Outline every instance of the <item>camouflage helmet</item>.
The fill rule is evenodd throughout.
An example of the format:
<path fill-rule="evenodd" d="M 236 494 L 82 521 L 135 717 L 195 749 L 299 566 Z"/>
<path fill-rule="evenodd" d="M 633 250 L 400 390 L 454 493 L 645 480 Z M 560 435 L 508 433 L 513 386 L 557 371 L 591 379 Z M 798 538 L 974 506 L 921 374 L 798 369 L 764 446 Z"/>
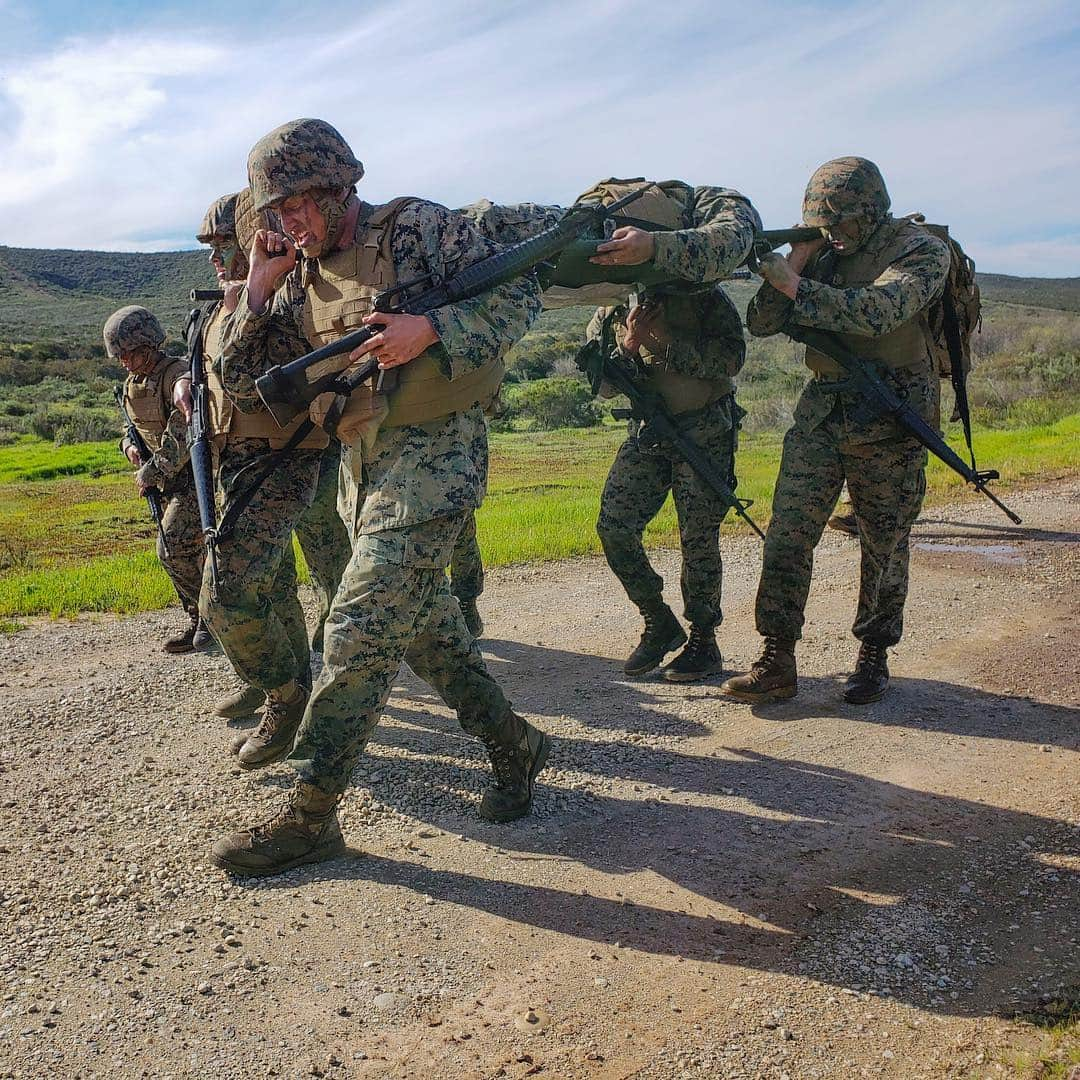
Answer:
<path fill-rule="evenodd" d="M 248 155 L 248 175 L 256 212 L 284 199 L 314 189 L 337 189 L 353 186 L 364 174 L 363 166 L 339 132 L 325 121 L 307 118 L 292 121 L 276 128 L 257 142 Z"/>
<path fill-rule="evenodd" d="M 876 223 L 888 213 L 891 203 L 883 178 L 877 166 L 866 158 L 850 156 L 831 160 L 819 167 L 810 178 L 804 195 L 802 216 L 804 224 L 814 227 L 831 227 L 846 219 L 858 218 L 868 223 Z"/>
<path fill-rule="evenodd" d="M 145 307 L 132 305 L 121 308 L 112 314 L 106 322 L 103 329 L 103 336 L 107 354 L 111 358 L 116 359 L 122 355 L 146 347 L 159 350 L 164 343 L 166 335 L 156 317 Z"/>
<path fill-rule="evenodd" d="M 237 192 L 222 196 L 214 201 L 207 211 L 196 235 L 197 242 L 204 244 L 211 244 L 215 237 L 234 239 L 236 235 L 235 226 Z"/>
<path fill-rule="evenodd" d="M 235 233 L 236 241 L 241 251 L 245 253 L 250 250 L 256 231 L 263 226 L 263 215 L 255 210 L 251 189 L 247 188 L 238 195 L 235 206 Z"/>

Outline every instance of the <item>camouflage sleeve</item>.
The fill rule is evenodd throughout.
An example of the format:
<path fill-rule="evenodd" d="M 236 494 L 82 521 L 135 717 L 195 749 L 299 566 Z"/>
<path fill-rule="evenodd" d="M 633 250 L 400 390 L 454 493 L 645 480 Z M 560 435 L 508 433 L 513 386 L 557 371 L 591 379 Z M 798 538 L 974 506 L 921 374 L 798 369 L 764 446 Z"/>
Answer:
<path fill-rule="evenodd" d="M 748 305 L 746 316 L 746 326 L 751 335 L 758 337 L 766 337 L 782 332 L 790 321 L 794 307 L 794 302 L 776 289 L 768 281 L 764 281 Z"/>
<path fill-rule="evenodd" d="M 218 372 L 228 395 L 241 410 L 252 411 L 262 404 L 255 387 L 255 379 L 275 364 L 287 362 L 307 352 L 311 347 L 301 328 L 304 295 L 301 283 L 301 266 L 299 265 L 278 290 L 264 312 L 256 315 L 248 308 L 246 287 L 241 293 L 236 309 L 225 322 L 222 333 L 222 352 L 218 362 Z"/>
<path fill-rule="evenodd" d="M 799 324 L 820 329 L 878 337 L 915 318 L 940 292 L 947 278 L 950 262 L 948 247 L 934 236 L 914 237 L 908 249 L 871 284 L 846 288 L 832 286 L 802 277 L 793 306 L 793 317 Z"/>
<path fill-rule="evenodd" d="M 712 187 L 696 187 L 694 191 L 693 228 L 655 234 L 656 251 L 653 262 L 658 268 L 667 270 L 682 280 L 704 283 L 719 280 L 727 276 L 746 259 L 755 233 L 762 228 L 757 212 L 746 198 L 731 190 Z"/>
<path fill-rule="evenodd" d="M 541 311 L 539 287 L 534 277 L 519 278 L 473 299 L 435 309 L 427 313 L 441 342 L 432 349 L 448 378 L 454 379 L 504 354 L 522 336 Z M 444 278 L 498 251 L 466 218 L 437 204 L 418 201 L 405 206 L 396 219 L 391 246 L 398 281 L 430 273 Z"/>

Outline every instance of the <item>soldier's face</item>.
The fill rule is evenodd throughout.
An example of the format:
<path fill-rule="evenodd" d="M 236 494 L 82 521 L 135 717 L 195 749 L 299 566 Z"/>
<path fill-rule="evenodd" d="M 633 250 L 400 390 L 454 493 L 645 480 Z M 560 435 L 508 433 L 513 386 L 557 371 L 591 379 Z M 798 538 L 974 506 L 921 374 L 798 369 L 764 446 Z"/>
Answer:
<path fill-rule="evenodd" d="M 156 358 L 156 352 L 147 347 L 143 347 L 138 349 L 121 352 L 118 357 L 122 366 L 132 374 L 141 375 L 147 374 L 154 369 Z"/>
<path fill-rule="evenodd" d="M 226 238 L 215 236 L 212 243 L 209 260 L 214 269 L 218 281 L 222 284 L 231 278 L 238 252 L 238 248 L 234 242 Z"/>
<path fill-rule="evenodd" d="M 282 228 L 299 248 L 315 248 L 321 246 L 326 240 L 327 227 L 325 218 L 310 194 L 306 193 L 283 200 L 274 207 L 281 219 Z"/>
<path fill-rule="evenodd" d="M 862 228 L 859 221 L 854 219 L 848 219 L 828 227 L 826 235 L 830 244 L 839 255 L 850 253 L 858 247 L 862 237 Z"/>

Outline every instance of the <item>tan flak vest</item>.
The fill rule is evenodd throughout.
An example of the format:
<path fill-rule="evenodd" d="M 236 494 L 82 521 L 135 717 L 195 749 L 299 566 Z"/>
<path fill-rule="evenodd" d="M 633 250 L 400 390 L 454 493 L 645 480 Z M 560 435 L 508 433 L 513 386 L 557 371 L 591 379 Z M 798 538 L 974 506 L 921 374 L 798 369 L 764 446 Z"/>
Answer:
<path fill-rule="evenodd" d="M 900 219 L 885 224 L 873 235 L 871 245 L 852 254 L 835 260 L 835 271 L 827 284 L 839 288 L 867 285 L 873 282 L 904 254 L 913 235 L 926 236 L 925 232 L 908 220 Z M 871 359 L 889 369 L 915 369 L 928 364 L 930 354 L 923 318 L 917 316 L 880 337 L 838 332 L 837 337 L 862 358 Z M 814 372 L 827 378 L 841 377 L 845 373 L 831 358 L 808 347 L 805 359 L 807 366 Z"/>
<path fill-rule="evenodd" d="M 273 450 L 283 447 L 296 429 L 308 416 L 301 412 L 288 426 L 281 428 L 268 411 L 261 408 L 252 413 L 238 409 L 227 394 L 214 361 L 222 352 L 222 329 L 227 316 L 223 306 L 219 305 L 203 328 L 203 343 L 211 429 L 215 447 L 220 451 L 230 439 L 243 438 L 265 439 Z M 296 449 L 322 449 L 329 445 L 329 436 L 317 427 L 300 442 Z"/>
<path fill-rule="evenodd" d="M 166 400 L 165 389 L 173 384 L 187 368 L 186 359 L 163 359 L 151 373 L 145 376 L 129 375 L 124 384 L 124 401 L 135 427 L 153 452 L 160 449 L 162 437 L 173 406 L 171 400 Z"/>
<path fill-rule="evenodd" d="M 313 346 L 326 344 L 363 325 L 362 318 L 373 311 L 375 294 L 397 283 L 391 252 L 391 235 L 398 212 L 413 199 L 401 198 L 374 209 L 352 247 L 320 257 L 305 276 L 304 331 Z M 397 386 L 377 392 L 370 381 L 351 394 L 342 417 L 387 427 L 423 424 L 478 405 L 485 408 L 495 399 L 505 371 L 500 357 L 452 381 L 446 378 L 433 352 L 429 350 L 405 365 L 394 369 Z M 351 365 L 347 355 L 330 359 L 309 369 L 308 378 L 314 382 L 330 372 L 341 371 Z"/>

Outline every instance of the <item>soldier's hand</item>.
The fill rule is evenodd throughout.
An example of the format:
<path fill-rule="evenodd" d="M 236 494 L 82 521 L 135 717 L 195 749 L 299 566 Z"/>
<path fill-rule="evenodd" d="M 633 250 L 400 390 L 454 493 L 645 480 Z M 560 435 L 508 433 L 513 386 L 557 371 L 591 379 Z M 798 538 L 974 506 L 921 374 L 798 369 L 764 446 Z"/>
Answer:
<path fill-rule="evenodd" d="M 383 329 L 358 348 L 349 354 L 350 361 L 356 363 L 366 356 L 371 356 L 378 360 L 379 368 L 385 370 L 408 363 L 427 349 L 438 342 L 439 338 L 430 319 L 422 315 L 376 313 L 364 317 L 363 322 L 367 325 L 383 325 Z"/>
<path fill-rule="evenodd" d="M 787 258 L 788 263 L 796 273 L 801 273 L 811 258 L 827 244 L 827 240 L 823 235 L 811 241 L 796 243 L 791 245 L 791 250 Z M 796 227 L 805 228 L 804 224 Z"/>
<path fill-rule="evenodd" d="M 597 246 L 597 254 L 591 257 L 589 261 L 594 264 L 607 266 L 628 265 L 638 265 L 652 259 L 655 254 L 655 239 L 653 233 L 631 226 L 623 226 L 614 230 L 611 238 Z"/>
<path fill-rule="evenodd" d="M 758 273 L 778 291 L 791 299 L 795 299 L 796 294 L 801 278 L 790 265 L 786 258 L 775 253 L 770 253 L 760 257 Z"/>
<path fill-rule="evenodd" d="M 138 451 L 133 445 L 128 445 L 125 449 L 125 455 L 131 464 L 136 467 L 140 467 L 141 463 Z"/>
<path fill-rule="evenodd" d="M 192 420 L 193 410 L 191 391 L 191 377 L 184 377 L 177 380 L 174 386 L 172 398 L 174 407 L 180 410 L 189 424 Z"/>
<path fill-rule="evenodd" d="M 247 281 L 249 309 L 256 314 L 261 314 L 274 293 L 295 266 L 297 259 L 297 248 L 286 235 L 269 230 L 261 229 L 256 231 L 249 255 L 250 268 Z"/>

